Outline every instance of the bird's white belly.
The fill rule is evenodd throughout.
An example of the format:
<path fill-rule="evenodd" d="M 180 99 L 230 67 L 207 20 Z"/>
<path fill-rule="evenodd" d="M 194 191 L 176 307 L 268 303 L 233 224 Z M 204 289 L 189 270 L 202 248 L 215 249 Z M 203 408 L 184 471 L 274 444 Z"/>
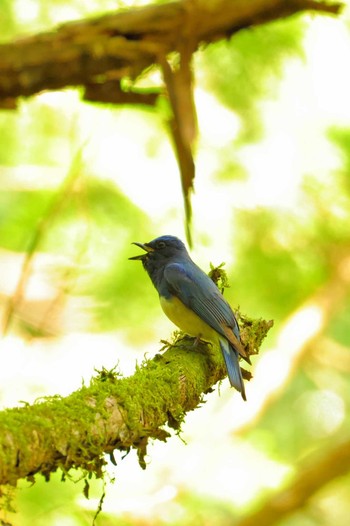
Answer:
<path fill-rule="evenodd" d="M 209 341 L 214 343 L 218 341 L 218 333 L 206 323 L 196 314 L 182 303 L 179 299 L 174 296 L 168 300 L 160 296 L 160 303 L 163 310 L 167 317 L 181 330 L 190 336 L 199 337 L 204 340 Z"/>

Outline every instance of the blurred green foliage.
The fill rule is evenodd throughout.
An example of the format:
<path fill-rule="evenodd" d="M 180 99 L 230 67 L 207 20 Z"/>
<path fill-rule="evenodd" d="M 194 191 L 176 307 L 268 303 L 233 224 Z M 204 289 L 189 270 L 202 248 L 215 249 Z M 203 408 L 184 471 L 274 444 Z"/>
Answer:
<path fill-rule="evenodd" d="M 276 88 L 276 78 L 280 78 L 286 58 L 293 56 L 303 57 L 303 48 L 301 43 L 304 27 L 301 17 L 295 17 L 280 21 L 275 21 L 267 25 L 252 27 L 249 31 L 243 30 L 235 34 L 233 38 L 209 45 L 201 56 L 200 64 L 206 69 L 205 85 L 212 92 L 229 108 L 238 114 L 242 120 L 243 124 L 239 142 L 258 140 L 263 134 L 263 128 L 258 107 L 259 101 L 267 95 L 272 96 Z"/>

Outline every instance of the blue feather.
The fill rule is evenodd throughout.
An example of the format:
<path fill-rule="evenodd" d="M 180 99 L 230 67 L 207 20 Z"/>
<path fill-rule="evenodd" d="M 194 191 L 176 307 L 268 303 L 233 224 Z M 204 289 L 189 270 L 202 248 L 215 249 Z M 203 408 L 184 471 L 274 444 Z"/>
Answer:
<path fill-rule="evenodd" d="M 237 351 L 235 351 L 228 341 L 220 338 L 220 345 L 221 349 L 225 362 L 231 386 L 237 389 L 241 394 L 243 399 L 246 400 L 246 397 L 244 384 L 240 366 L 239 367 L 238 355 Z"/>
<path fill-rule="evenodd" d="M 231 308 L 214 283 L 192 260 L 188 259 L 180 262 L 169 263 L 164 270 L 164 280 L 167 287 L 174 294 L 188 307 L 191 309 L 222 336 L 226 337 L 223 326 L 227 326 L 231 328 L 237 339 L 240 340 L 239 329 L 235 318 Z"/>

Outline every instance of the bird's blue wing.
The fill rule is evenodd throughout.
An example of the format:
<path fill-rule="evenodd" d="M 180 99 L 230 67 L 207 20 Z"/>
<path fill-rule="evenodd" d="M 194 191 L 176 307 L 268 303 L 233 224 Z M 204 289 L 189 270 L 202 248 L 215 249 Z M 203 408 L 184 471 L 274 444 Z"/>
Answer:
<path fill-rule="evenodd" d="M 231 329 L 239 342 L 240 338 L 238 325 L 231 308 L 213 282 L 196 264 L 191 261 L 172 263 L 165 266 L 164 277 L 171 292 L 176 296 L 210 326 L 220 334 L 227 338 L 227 329 Z"/>
<path fill-rule="evenodd" d="M 245 389 L 241 370 L 239 365 L 238 356 L 240 353 L 248 362 L 249 359 L 241 343 L 238 325 L 231 308 L 211 279 L 198 267 L 192 261 L 181 263 L 171 263 L 167 265 L 164 270 L 164 277 L 167 286 L 167 290 L 176 296 L 189 308 L 194 312 L 220 335 L 219 340 L 220 346 L 225 362 L 231 385 L 237 389 L 241 394 L 244 400 L 246 400 Z"/>

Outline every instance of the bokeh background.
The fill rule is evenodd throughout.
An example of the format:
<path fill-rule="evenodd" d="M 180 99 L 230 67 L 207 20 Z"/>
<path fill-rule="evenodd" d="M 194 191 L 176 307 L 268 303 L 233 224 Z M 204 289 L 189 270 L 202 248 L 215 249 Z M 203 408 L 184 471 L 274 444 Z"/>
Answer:
<path fill-rule="evenodd" d="M 79 526 L 91 524 L 103 490 L 106 494 L 98 525 L 239 525 L 295 481 L 306 465 L 314 468 L 344 442 L 349 441 L 350 367 L 350 17 L 347 9 L 337 18 L 304 14 L 238 33 L 230 40 L 206 46 L 194 55 L 195 97 L 200 132 L 196 147 L 196 176 L 193 200 L 193 257 L 203 269 L 225 262 L 231 286 L 225 294 L 232 305 L 252 317 L 274 319 L 275 324 L 253 365 L 253 379 L 247 387 L 247 403 L 225 383 L 205 398 L 206 403 L 187 416 L 180 438 L 173 436 L 166 444 L 154 443 L 149 448 L 147 470 L 139 469 L 135 452 L 109 466 L 106 483 L 92 480 L 89 501 L 83 495 L 84 483 L 79 472 L 63 483 L 58 473 L 47 483 L 39 476 L 35 485 L 22 481 L 12 503 L 16 513 L 5 512 L 2 517 L 17 526 Z M 22 100 L 17 111 L 0 110 L 0 304 L 3 326 L 0 349 L 0 405 L 2 409 L 56 394 L 66 395 L 90 379 L 96 369 L 117 367 L 126 375 L 132 374 L 136 362 L 156 353 L 174 329 L 161 312 L 156 294 L 140 265 L 127 259 L 137 252 L 131 241 L 147 241 L 166 233 L 185 238 L 184 216 L 179 175 L 166 124 L 169 109 L 163 100 L 154 109 L 82 103 L 80 89 L 67 89 Z M 0 19 L 1 42 L 50 28 L 56 24 L 143 2 L 95 0 L 2 0 Z M 322 473 L 324 480 L 302 508 L 297 502 L 289 515 L 277 523 L 285 526 L 348 525 L 350 512 L 350 476 L 335 477 Z M 143 80 L 146 86 L 158 86 L 161 79 L 156 69 Z M 267 525 L 276 523 L 267 510 Z"/>

